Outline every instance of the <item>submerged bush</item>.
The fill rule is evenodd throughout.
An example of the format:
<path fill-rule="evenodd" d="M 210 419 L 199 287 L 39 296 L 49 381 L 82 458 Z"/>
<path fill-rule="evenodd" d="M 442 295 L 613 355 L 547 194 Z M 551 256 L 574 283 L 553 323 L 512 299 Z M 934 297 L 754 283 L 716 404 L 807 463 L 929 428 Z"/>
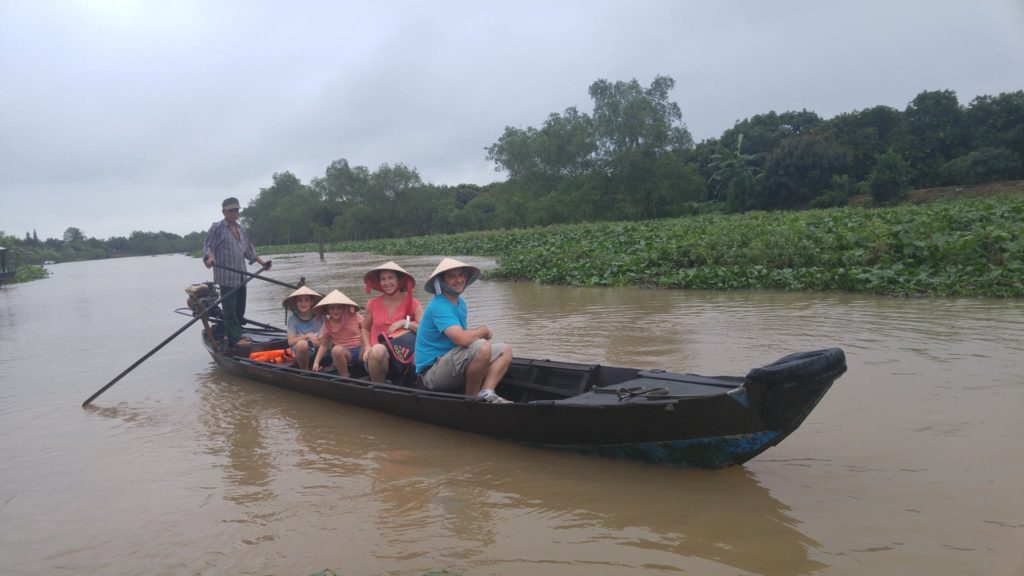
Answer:
<path fill-rule="evenodd" d="M 48 277 L 48 272 L 43 266 L 35 265 L 21 265 L 16 269 L 14 282 L 25 282 L 44 278 Z"/>

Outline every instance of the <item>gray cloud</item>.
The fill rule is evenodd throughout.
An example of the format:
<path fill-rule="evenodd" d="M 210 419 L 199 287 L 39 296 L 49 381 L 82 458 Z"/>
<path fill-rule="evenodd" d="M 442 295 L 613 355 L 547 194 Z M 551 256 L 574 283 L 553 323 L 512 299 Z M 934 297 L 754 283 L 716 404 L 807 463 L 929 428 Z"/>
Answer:
<path fill-rule="evenodd" d="M 953 89 L 965 105 L 975 96 L 1024 89 L 1024 8 L 1017 0 L 868 2 L 734 2 L 553 0 L 541 2 L 211 2 L 101 1 L 35 3 L 0 0 L 0 217 L 0 231 L 18 236 L 35 229 L 41 237 L 59 237 L 70 225 L 100 239 L 139 230 L 184 233 L 205 229 L 219 214 L 219 199 L 234 194 L 247 203 L 281 171 L 291 171 L 305 182 L 321 175 L 331 161 L 345 157 L 353 165 L 405 164 L 416 168 L 426 181 L 438 184 L 485 183 L 503 178 L 485 158 L 484 148 L 498 139 L 506 126 L 539 126 L 549 113 L 575 106 L 588 113 L 593 107 L 586 90 L 595 79 L 651 81 L 659 73 L 677 81 L 673 96 L 696 140 L 716 137 L 738 120 L 767 111 L 810 109 L 825 117 L 881 104 L 901 109 L 922 90 Z"/>

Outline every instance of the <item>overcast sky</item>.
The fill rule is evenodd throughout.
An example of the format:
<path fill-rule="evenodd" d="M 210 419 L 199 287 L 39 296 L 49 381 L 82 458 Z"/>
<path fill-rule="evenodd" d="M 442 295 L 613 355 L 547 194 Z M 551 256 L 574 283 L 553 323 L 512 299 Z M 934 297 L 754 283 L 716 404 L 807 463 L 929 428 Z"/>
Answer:
<path fill-rule="evenodd" d="M 921 90 L 955 90 L 963 106 L 977 96 L 1024 90 L 1024 0 L 691 1 L 687 0 L 389 1 L 119 0 L 0 0 L 0 231 L 21 237 L 34 230 L 42 238 L 59 238 L 72 225 L 91 237 L 127 236 L 134 230 L 186 233 L 205 229 L 220 216 L 220 200 L 234 194 L 245 205 L 271 184 L 274 172 L 290 171 L 307 184 L 337 158 L 373 170 L 385 163 L 414 167 L 425 182 L 437 184 L 486 183 L 504 179 L 486 159 L 485 147 L 497 141 L 506 126 L 539 127 L 548 114 L 574 106 L 589 115 L 594 108 L 586 90 L 595 79 L 638 81 L 646 88 L 659 73 L 676 79 L 672 95 L 696 141 L 719 136 L 736 122 L 762 112 L 810 109 L 824 118 L 881 104 L 902 110 Z"/>

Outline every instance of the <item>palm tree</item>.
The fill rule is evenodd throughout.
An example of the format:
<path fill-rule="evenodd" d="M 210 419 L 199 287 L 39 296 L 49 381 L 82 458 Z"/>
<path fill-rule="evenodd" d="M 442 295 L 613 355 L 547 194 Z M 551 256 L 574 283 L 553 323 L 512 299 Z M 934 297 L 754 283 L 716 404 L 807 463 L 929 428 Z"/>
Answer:
<path fill-rule="evenodd" d="M 709 180 L 713 195 L 711 200 L 726 202 L 732 211 L 743 211 L 750 195 L 761 172 L 753 163 L 764 154 L 742 154 L 743 133 L 738 136 L 735 152 L 719 145 L 719 150 L 711 156 L 710 166 L 715 170 Z"/>

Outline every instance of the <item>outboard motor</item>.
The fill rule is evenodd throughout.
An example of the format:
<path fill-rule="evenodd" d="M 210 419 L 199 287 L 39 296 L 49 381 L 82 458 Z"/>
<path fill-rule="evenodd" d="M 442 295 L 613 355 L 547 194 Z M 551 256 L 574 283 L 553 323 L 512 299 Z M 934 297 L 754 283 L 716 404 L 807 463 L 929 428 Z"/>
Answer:
<path fill-rule="evenodd" d="M 205 282 L 207 283 L 192 284 L 185 289 L 188 295 L 187 304 L 188 308 L 192 311 L 192 316 L 198 316 L 219 300 L 219 291 L 214 282 Z M 222 311 L 219 305 L 218 305 L 209 310 L 208 315 L 211 318 L 222 318 Z"/>

